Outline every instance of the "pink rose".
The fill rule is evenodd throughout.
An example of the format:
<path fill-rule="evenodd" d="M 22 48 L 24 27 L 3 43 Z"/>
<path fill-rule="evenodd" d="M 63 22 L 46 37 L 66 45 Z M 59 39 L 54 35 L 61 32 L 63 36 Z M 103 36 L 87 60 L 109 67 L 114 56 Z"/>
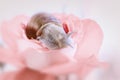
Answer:
<path fill-rule="evenodd" d="M 55 80 L 55 76 L 60 75 L 70 74 L 73 73 L 77 75 L 81 78 L 83 78 L 94 68 L 101 66 L 103 66 L 104 63 L 99 62 L 99 60 L 97 58 L 101 44 L 102 44 L 103 34 L 99 26 L 95 21 L 88 19 L 82 19 L 82 20 L 77 17 L 73 15 L 59 14 L 54 14 L 55 17 L 61 20 L 61 21 L 67 30 L 67 32 L 75 32 L 71 38 L 71 40 L 73 43 L 73 48 L 68 47 L 60 50 L 46 50 L 42 45 L 42 43 L 41 43 L 36 40 L 29 40 L 26 36 L 24 31 L 26 25 L 29 20 L 29 17 L 22 15 L 17 16 L 11 20 L 5 21 L 2 23 L 1 28 L 2 38 L 6 44 L 5 47 L 1 48 L 0 49 L 0 60 L 3 62 L 11 64 L 18 68 L 18 70 L 16 71 L 5 73 L 1 75 L 0 74 L 0 79 L 3 80 L 30 80 L 31 78 L 35 80 L 40 80 L 38 79 L 47 80 Z"/>

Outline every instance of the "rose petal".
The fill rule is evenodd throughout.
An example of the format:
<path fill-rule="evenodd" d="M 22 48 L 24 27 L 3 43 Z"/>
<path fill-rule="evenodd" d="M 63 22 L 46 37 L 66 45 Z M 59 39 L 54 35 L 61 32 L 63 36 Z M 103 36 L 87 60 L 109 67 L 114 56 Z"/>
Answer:
<path fill-rule="evenodd" d="M 80 60 L 80 59 L 87 58 L 93 55 L 93 54 L 96 55 L 97 55 L 101 46 L 103 38 L 103 34 L 98 24 L 94 21 L 89 19 L 84 19 L 86 20 L 82 20 L 82 22 L 84 29 L 83 27 L 84 36 L 80 42 L 77 44 L 79 44 L 78 47 L 75 57 Z"/>
<path fill-rule="evenodd" d="M 12 50 L 16 51 L 17 49 L 17 45 L 16 41 L 19 39 L 23 38 L 23 26 L 24 28 L 23 24 L 26 24 L 26 21 L 28 21 L 28 18 L 24 16 L 20 15 L 22 16 L 18 16 L 12 19 L 13 20 L 6 21 L 2 23 L 1 28 L 2 37 L 5 42 Z"/>
<path fill-rule="evenodd" d="M 39 52 L 33 49 L 34 48 L 30 48 L 28 49 L 23 53 L 23 57 L 27 66 L 30 68 L 41 71 L 41 69 L 48 67 L 50 67 L 56 65 L 62 64 L 74 61 L 75 60 L 71 58 L 73 57 L 67 55 L 63 53 L 60 53 L 58 50 L 56 54 L 56 51 L 49 51 L 51 52 L 47 51 L 48 52 L 42 51 L 40 52 L 39 50 Z"/>
<path fill-rule="evenodd" d="M 13 53 L 10 49 L 0 48 L 0 60 L 1 62 L 11 64 L 15 66 L 20 68 L 23 67 L 24 67 L 24 63 L 22 61 L 21 57 L 18 55 L 16 54 L 15 56 L 14 51 Z"/>
<path fill-rule="evenodd" d="M 0 74 L 0 80 L 56 80 L 54 76 L 41 73 L 33 70 L 27 69 L 22 69 L 22 70 L 11 72 Z"/>

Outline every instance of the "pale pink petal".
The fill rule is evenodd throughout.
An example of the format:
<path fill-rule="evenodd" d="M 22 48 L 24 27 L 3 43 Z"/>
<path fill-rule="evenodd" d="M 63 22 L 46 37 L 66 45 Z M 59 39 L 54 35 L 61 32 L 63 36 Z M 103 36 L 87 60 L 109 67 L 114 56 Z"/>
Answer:
<path fill-rule="evenodd" d="M 20 57 L 22 56 L 16 55 L 18 54 L 14 55 L 14 51 L 13 53 L 10 49 L 6 49 L 1 47 L 0 50 L 0 61 L 4 63 L 11 64 L 15 66 L 20 68 L 24 67 L 24 63 L 22 61 Z"/>
<path fill-rule="evenodd" d="M 78 62 L 78 64 L 76 70 L 76 74 L 78 74 L 80 79 L 84 79 L 90 72 L 96 68 L 106 68 L 106 63 L 102 62 L 99 61 L 96 56 L 92 55 L 94 56 L 92 56 L 85 60 L 81 62 Z"/>
<path fill-rule="evenodd" d="M 78 68 L 77 72 L 79 73 L 80 77 L 84 77 L 83 78 L 95 68 L 99 67 L 100 66 L 104 66 L 104 63 L 98 61 L 100 60 L 97 59 L 98 55 L 102 42 L 103 38 L 103 34 L 102 31 L 99 26 L 95 21 L 89 19 L 85 19 L 80 21 L 83 23 L 81 23 L 83 27 L 83 33 L 84 31 L 83 36 L 84 36 L 80 42 L 78 43 L 79 45 L 78 44 L 78 49 L 76 53 L 75 58 L 79 61 L 78 64 Z"/>
<path fill-rule="evenodd" d="M 10 20 L 6 21 L 3 22 L 1 26 L 1 31 L 0 29 L 2 36 L 2 37 L 4 41 L 12 50 L 16 51 L 17 49 L 17 45 L 16 41 L 19 39 L 23 38 L 24 36 L 23 37 L 24 30 L 24 26 L 28 20 L 28 18 L 22 15 L 20 16 L 18 16 Z"/>
<path fill-rule="evenodd" d="M 42 49 L 40 42 L 39 44 L 38 41 L 25 39 L 21 39 L 17 40 L 17 42 L 18 52 L 21 53 L 28 49 L 28 48 L 32 48 L 36 50 L 41 51 Z"/>
<path fill-rule="evenodd" d="M 84 58 L 88 58 L 93 55 L 97 55 L 99 52 L 103 39 L 103 33 L 98 24 L 94 21 L 89 19 L 86 19 L 81 21 L 83 23 L 81 23 L 83 26 L 84 37 L 82 39 L 78 44 L 78 49 L 76 53 L 75 57 L 80 60 Z"/>
<path fill-rule="evenodd" d="M 65 64 L 73 62 L 74 63 L 76 61 L 73 57 L 73 55 L 69 55 L 69 53 L 70 52 L 65 52 L 65 50 L 61 51 L 63 50 L 59 51 L 40 51 L 42 52 L 38 51 L 35 50 L 31 48 L 27 50 L 23 53 L 23 57 L 25 60 L 26 65 L 30 68 L 41 71 L 42 69 L 44 72 L 44 68 L 49 68 L 50 67 L 51 68 L 53 66 L 57 66 L 57 69 L 59 69 L 58 66 L 61 65 L 64 67 L 67 66 Z M 71 51 L 70 49 L 68 50 L 72 52 L 73 48 Z M 59 72 L 59 71 L 60 70 L 56 71 Z M 67 53 L 68 53 L 68 54 L 64 54 Z M 63 72 L 62 70 L 61 73 Z"/>
<path fill-rule="evenodd" d="M 75 72 L 77 67 L 77 63 L 75 62 L 67 62 L 65 63 L 59 64 L 47 67 L 48 68 L 44 68 L 44 69 L 40 71 L 42 72 L 55 75 L 64 75 L 73 73 L 77 73 Z"/>

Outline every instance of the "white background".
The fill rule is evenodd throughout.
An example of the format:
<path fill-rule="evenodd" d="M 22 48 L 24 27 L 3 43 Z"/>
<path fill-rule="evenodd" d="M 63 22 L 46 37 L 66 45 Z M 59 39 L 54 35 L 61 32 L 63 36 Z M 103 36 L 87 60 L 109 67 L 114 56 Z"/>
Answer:
<path fill-rule="evenodd" d="M 56 12 L 64 13 L 68 13 L 76 15 L 81 18 L 90 18 L 96 21 L 101 27 L 104 33 L 104 38 L 102 47 L 100 53 L 99 57 L 101 61 L 102 60 L 106 61 L 110 64 L 110 68 L 104 71 L 102 70 L 95 70 L 88 76 L 86 80 L 120 80 L 120 48 L 119 50 L 120 44 L 120 6 L 120 1 L 118 0 L 0 0 L 0 22 L 6 19 L 9 19 L 16 15 L 23 14 L 30 16 L 37 12 L 39 12 L 44 11 L 53 13 Z"/>

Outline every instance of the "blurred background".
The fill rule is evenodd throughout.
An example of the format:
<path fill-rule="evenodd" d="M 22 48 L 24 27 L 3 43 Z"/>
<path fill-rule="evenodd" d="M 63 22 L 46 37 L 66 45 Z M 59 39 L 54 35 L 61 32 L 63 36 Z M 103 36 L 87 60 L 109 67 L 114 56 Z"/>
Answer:
<path fill-rule="evenodd" d="M 40 12 L 44 12 L 42 11 L 53 13 L 63 13 L 72 14 L 76 15 L 82 19 L 85 18 L 89 18 L 95 20 L 101 27 L 103 31 L 104 35 L 103 45 L 102 46 L 100 52 L 99 57 L 101 61 L 106 61 L 108 62 L 110 66 L 109 69 L 105 70 L 96 69 L 87 76 L 89 77 L 86 77 L 86 80 L 120 80 L 120 48 L 119 50 L 120 44 L 120 6 L 120 1 L 118 0 L 8 0 L 0 0 L 0 23 L 4 20 L 9 19 L 17 15 L 23 14 L 26 15 L 31 16 L 35 13 Z M 1 39 L 0 42 L 2 42 Z M 7 68 L 9 68 L 8 66 Z"/>

